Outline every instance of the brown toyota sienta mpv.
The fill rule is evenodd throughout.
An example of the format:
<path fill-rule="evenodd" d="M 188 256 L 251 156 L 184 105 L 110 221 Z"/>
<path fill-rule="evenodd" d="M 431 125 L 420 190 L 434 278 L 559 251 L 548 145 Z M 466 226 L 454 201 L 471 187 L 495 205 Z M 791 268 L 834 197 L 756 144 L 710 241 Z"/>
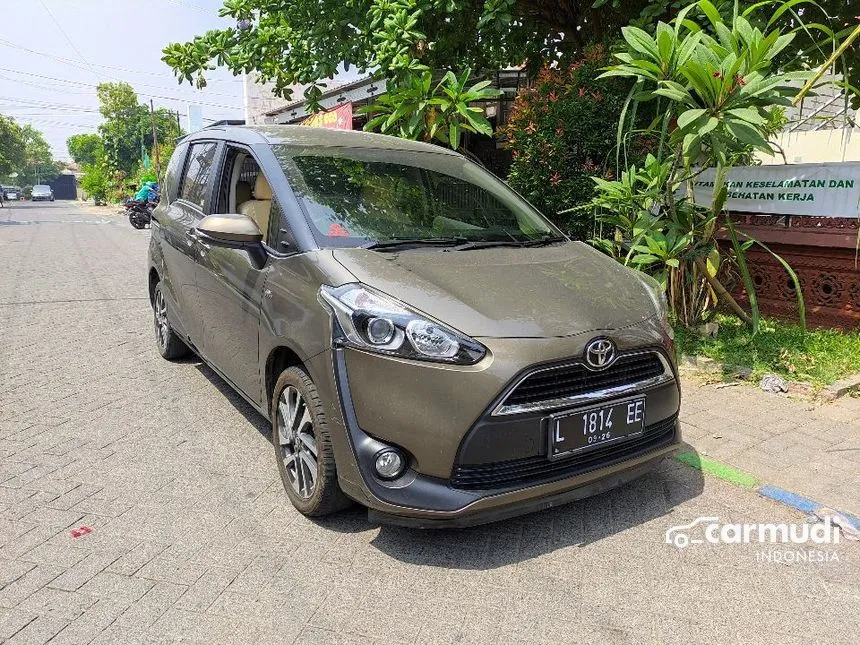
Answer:
<path fill-rule="evenodd" d="M 319 517 L 357 500 L 375 519 L 418 526 L 475 524 L 549 507 L 609 489 L 640 476 L 679 444 L 679 390 L 664 300 L 656 284 L 582 243 L 572 242 L 507 185 L 459 154 L 434 146 L 379 135 L 301 127 L 212 127 L 183 138 L 170 161 L 161 202 L 153 216 L 148 279 L 159 351 L 168 360 L 194 351 L 272 423 L 274 452 L 287 495 L 300 512 Z"/>

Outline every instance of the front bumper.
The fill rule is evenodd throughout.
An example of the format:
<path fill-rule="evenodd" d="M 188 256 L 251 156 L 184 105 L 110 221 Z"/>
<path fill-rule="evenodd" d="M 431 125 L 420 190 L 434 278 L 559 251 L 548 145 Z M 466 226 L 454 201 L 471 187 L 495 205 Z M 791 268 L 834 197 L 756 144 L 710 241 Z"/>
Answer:
<path fill-rule="evenodd" d="M 425 366 L 337 347 L 315 359 L 329 364 L 318 368 L 332 377 L 330 400 L 339 400 L 340 405 L 328 415 L 332 430 L 340 484 L 346 494 L 368 507 L 373 518 L 414 526 L 460 526 L 484 523 L 561 504 L 598 493 L 637 478 L 678 447 L 681 441 L 677 416 L 680 394 L 676 378 L 644 391 L 648 398 L 647 423 L 656 430 L 647 442 L 619 444 L 617 452 L 599 460 L 592 459 L 547 471 L 529 480 L 482 487 L 458 487 L 452 478 L 458 465 L 508 464 L 520 457 L 545 465 L 546 435 L 541 420 L 545 412 L 499 418 L 489 416 L 499 397 L 520 369 L 501 346 L 509 341 L 497 344 L 491 365 L 481 364 L 467 368 L 429 372 Z M 396 481 L 384 481 L 374 475 L 372 464 L 377 453 L 392 444 L 408 453 L 412 467 Z M 528 350 L 541 359 L 541 341 L 535 340 Z M 642 339 L 631 335 L 628 347 L 641 347 Z M 440 391 L 439 383 L 447 383 L 447 391 Z M 615 339 L 624 350 L 624 341 Z"/>

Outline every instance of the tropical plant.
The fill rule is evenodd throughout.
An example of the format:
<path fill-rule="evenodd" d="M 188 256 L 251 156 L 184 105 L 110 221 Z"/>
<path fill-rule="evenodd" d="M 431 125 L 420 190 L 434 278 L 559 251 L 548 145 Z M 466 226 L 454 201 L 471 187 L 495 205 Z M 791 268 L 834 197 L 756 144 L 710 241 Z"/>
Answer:
<path fill-rule="evenodd" d="M 742 243 L 730 217 L 722 217 L 727 196 L 726 176 L 730 167 L 752 147 L 772 154 L 768 127 L 778 106 L 790 105 L 790 98 L 796 91 L 789 83 L 809 76 L 809 72 L 787 73 L 774 68 L 773 60 L 793 42 L 794 34 L 774 29 L 766 32 L 751 25 L 747 17 L 756 7 L 740 15 L 736 2 L 732 18 L 726 22 L 710 0 L 702 0 L 681 10 L 671 24 L 659 22 L 653 35 L 631 25 L 622 29 L 626 49 L 616 54 L 619 63 L 608 68 L 604 77 L 623 76 L 636 81 L 618 132 L 633 120 L 639 102 L 653 102 L 659 107 L 651 128 L 661 134 L 655 157 L 646 161 L 646 172 L 634 168 L 612 183 L 596 178 L 598 195 L 593 202 L 601 209 L 600 220 L 615 229 L 611 243 L 597 242 L 626 264 L 663 276 L 673 311 L 683 324 L 695 325 L 711 312 L 715 303 L 728 305 L 757 332 L 759 315 L 754 286 L 744 257 L 750 242 Z M 726 290 L 719 276 L 723 257 L 714 235 L 722 225 L 726 227 L 733 251 L 732 257 L 743 282 L 752 312 L 748 315 Z M 715 169 L 714 191 L 707 205 L 693 202 L 693 179 L 710 165 Z M 706 17 L 714 37 L 687 16 L 696 6 Z M 623 198 L 629 200 L 624 218 L 605 209 Z M 802 319 L 805 313 L 796 274 L 784 263 L 797 288 Z"/>
<path fill-rule="evenodd" d="M 491 100 L 502 93 L 490 87 L 491 81 L 483 80 L 467 88 L 472 73 L 469 67 L 458 76 L 449 71 L 435 84 L 429 71 L 409 75 L 408 83 L 401 86 L 391 86 L 374 104 L 360 108 L 357 113 L 372 115 L 364 130 L 378 129 L 382 132 L 413 140 L 438 141 L 456 150 L 460 148 L 463 131 L 490 136 L 492 128 L 481 107 L 471 105 L 477 102 Z"/>

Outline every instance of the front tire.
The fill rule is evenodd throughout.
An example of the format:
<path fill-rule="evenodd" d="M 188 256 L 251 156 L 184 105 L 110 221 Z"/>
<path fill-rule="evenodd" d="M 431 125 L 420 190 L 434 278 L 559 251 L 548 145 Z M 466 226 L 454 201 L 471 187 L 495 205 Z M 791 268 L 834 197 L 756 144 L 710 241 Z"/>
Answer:
<path fill-rule="evenodd" d="M 162 289 L 162 283 L 158 282 L 153 291 L 153 298 L 152 303 L 154 315 L 154 325 L 157 347 L 162 357 L 168 360 L 174 360 L 186 356 L 190 350 L 175 332 L 169 322 L 168 315 L 167 302 Z"/>
<path fill-rule="evenodd" d="M 272 424 L 272 440 L 278 467 L 286 493 L 294 507 L 305 516 L 318 517 L 328 515 L 344 508 L 350 503 L 338 486 L 336 465 L 325 414 L 316 386 L 305 371 L 298 367 L 291 367 L 284 371 L 277 380 L 273 393 L 271 414 Z"/>

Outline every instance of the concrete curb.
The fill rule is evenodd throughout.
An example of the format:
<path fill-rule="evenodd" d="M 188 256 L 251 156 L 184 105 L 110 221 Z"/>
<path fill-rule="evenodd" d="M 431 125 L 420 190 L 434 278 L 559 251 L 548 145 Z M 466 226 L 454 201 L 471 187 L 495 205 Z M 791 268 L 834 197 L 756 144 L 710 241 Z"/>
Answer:
<path fill-rule="evenodd" d="M 760 484 L 758 479 L 721 462 L 700 455 L 694 451 L 684 451 L 673 456 L 678 461 L 740 487 L 753 490 L 761 496 L 809 515 L 828 507 L 824 504 L 803 496 L 770 484 Z M 848 513 L 834 509 L 836 513 L 849 522 L 855 530 L 860 531 L 860 518 Z"/>
<path fill-rule="evenodd" d="M 857 372 L 835 382 L 827 386 L 824 391 L 826 391 L 835 398 L 850 394 L 851 392 L 860 391 L 860 372 Z"/>

